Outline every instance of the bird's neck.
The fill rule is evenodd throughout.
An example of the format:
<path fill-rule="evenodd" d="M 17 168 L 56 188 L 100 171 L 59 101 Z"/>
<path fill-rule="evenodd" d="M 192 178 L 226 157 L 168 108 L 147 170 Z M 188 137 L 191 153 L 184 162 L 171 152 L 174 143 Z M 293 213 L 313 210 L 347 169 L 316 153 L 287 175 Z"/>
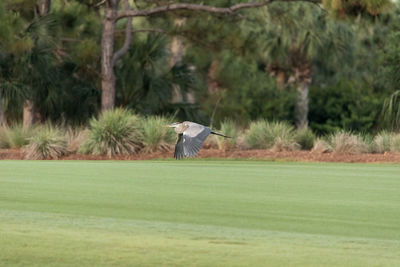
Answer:
<path fill-rule="evenodd" d="M 182 134 L 187 128 L 187 126 L 186 126 L 182 124 L 174 128 L 174 129 L 177 134 Z"/>

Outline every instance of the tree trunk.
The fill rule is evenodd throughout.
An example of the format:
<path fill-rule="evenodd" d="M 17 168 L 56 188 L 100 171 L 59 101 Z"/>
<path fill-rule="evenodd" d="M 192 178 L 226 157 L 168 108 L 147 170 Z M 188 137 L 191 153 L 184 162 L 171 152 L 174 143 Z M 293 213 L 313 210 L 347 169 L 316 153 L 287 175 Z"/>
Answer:
<path fill-rule="evenodd" d="M 26 129 L 31 128 L 34 122 L 34 105 L 33 101 L 29 100 L 25 100 L 24 106 L 23 109 L 23 128 Z"/>
<path fill-rule="evenodd" d="M 172 39 L 170 46 L 170 52 L 169 65 L 172 67 L 176 64 L 182 61 L 183 56 L 185 52 L 185 48 L 183 40 L 183 37 L 178 35 L 174 35 Z M 186 22 L 186 18 L 175 18 L 174 22 L 174 26 L 177 27 L 182 27 Z"/>
<path fill-rule="evenodd" d="M 103 26 L 101 46 L 102 51 L 101 74 L 102 79 L 101 84 L 102 95 L 101 96 L 101 106 L 102 112 L 109 110 L 114 108 L 115 102 L 115 79 L 113 59 L 114 53 L 114 40 L 115 26 L 116 6 L 116 2 L 112 0 L 106 2 L 105 16 L 103 22 Z"/>
<path fill-rule="evenodd" d="M 26 129 L 31 128 L 34 123 L 36 118 L 40 118 L 40 114 L 35 114 L 35 105 L 33 101 L 28 99 L 24 101 L 23 114 L 23 128 Z M 47 15 L 50 11 L 51 5 L 51 0 L 39 0 L 36 6 L 37 13 L 38 13 L 40 17 Z"/>
<path fill-rule="evenodd" d="M 5 124 L 5 118 L 3 109 L 2 94 L 2 90 L 0 87 L 0 126 L 6 125 Z"/>
<path fill-rule="evenodd" d="M 51 0 L 39 0 L 37 6 L 37 10 L 39 15 L 42 16 L 46 15 L 50 12 L 51 4 Z"/>
<path fill-rule="evenodd" d="M 169 64 L 170 68 L 173 68 L 175 64 L 180 64 L 182 61 L 183 56 L 185 52 L 183 40 L 182 36 L 176 35 L 175 36 L 174 35 L 170 44 L 170 51 Z M 173 89 L 172 94 L 171 103 L 179 103 L 184 101 L 184 99 L 180 86 L 177 84 L 173 84 Z M 186 21 L 186 18 L 175 18 L 174 23 L 175 27 L 180 27 L 184 25 Z"/>
<path fill-rule="evenodd" d="M 298 129 L 303 128 L 308 126 L 308 112 L 309 108 L 308 103 L 308 98 L 309 90 L 311 82 L 311 79 L 306 79 L 305 81 L 301 81 L 297 83 L 297 88 L 298 95 L 295 107 L 296 109 L 296 125 Z"/>
<path fill-rule="evenodd" d="M 207 82 L 208 92 L 209 94 L 213 94 L 217 92 L 220 89 L 218 84 L 216 81 L 217 72 L 219 67 L 219 62 L 217 58 L 214 58 L 212 61 L 208 70 L 207 77 Z"/>

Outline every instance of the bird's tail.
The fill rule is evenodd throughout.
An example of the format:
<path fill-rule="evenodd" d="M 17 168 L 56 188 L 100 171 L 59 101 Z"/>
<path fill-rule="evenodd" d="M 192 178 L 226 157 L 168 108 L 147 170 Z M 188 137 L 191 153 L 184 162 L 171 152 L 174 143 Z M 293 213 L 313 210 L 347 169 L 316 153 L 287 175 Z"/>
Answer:
<path fill-rule="evenodd" d="M 223 135 L 224 134 L 220 134 L 212 131 L 209 133 L 220 136 L 227 138 L 231 138 L 231 137 Z"/>

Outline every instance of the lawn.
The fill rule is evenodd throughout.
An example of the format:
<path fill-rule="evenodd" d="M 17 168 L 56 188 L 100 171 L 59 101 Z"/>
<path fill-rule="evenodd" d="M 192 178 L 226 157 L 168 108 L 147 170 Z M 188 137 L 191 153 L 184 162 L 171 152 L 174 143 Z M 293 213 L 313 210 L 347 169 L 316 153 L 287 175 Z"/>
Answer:
<path fill-rule="evenodd" d="M 199 266 L 400 266 L 400 165 L 388 164 L 353 164 L 204 160 L 166 161 L 0 161 L 0 266 L 24 265 L 29 266 Z"/>

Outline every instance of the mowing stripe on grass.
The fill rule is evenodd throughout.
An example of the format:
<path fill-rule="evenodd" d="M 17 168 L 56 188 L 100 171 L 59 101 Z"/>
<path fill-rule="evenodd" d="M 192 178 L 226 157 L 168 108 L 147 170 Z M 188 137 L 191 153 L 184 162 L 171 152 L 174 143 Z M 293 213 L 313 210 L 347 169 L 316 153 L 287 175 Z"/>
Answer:
<path fill-rule="evenodd" d="M 52 264 L 45 251 L 49 250 L 59 257 L 58 265 L 71 263 L 89 265 L 94 262 L 101 264 L 192 264 L 207 265 L 212 260 L 227 264 L 245 265 L 251 263 L 260 265 L 268 259 L 274 264 L 305 265 L 315 264 L 322 265 L 391 265 L 400 261 L 400 166 L 392 164 L 285 163 L 246 161 L 194 161 L 121 161 L 0 161 L 0 251 L 6 251 L 0 259 L 10 264 L 18 264 L 18 259 L 25 259 L 26 265 L 36 261 L 43 264 Z M 80 250 L 81 260 L 67 259 L 76 249 Z M 23 248 L 24 242 L 33 246 L 34 252 Z M 64 251 L 59 246 L 68 242 L 68 249 Z M 107 243 L 116 249 L 109 251 L 105 248 Z M 101 257 L 96 257 L 97 253 L 106 253 Z M 119 242 L 130 248 L 125 250 Z M 133 249 L 140 246 L 144 251 Z"/>

